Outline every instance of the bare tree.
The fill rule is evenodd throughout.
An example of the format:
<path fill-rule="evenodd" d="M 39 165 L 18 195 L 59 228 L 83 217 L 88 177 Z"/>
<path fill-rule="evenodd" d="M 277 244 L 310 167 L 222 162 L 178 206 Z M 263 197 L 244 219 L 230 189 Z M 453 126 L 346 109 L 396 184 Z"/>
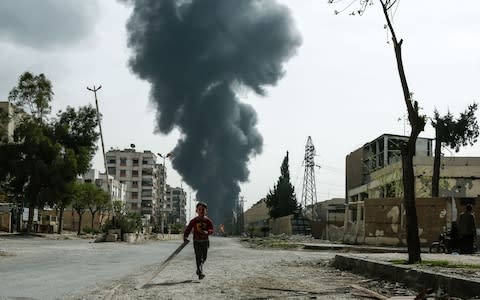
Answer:
<path fill-rule="evenodd" d="M 402 55 L 402 49 L 403 39 L 398 40 L 391 21 L 393 11 L 398 4 L 398 0 L 379 0 L 386 22 L 385 28 L 390 32 L 393 44 L 397 67 L 403 92 L 405 105 L 407 106 L 408 118 L 411 128 L 411 132 L 407 142 L 403 144 L 401 148 L 402 162 L 402 173 L 404 192 L 404 205 L 406 213 L 406 230 L 407 236 L 408 258 L 409 263 L 421 262 L 420 249 L 420 242 L 418 232 L 418 224 L 415 200 L 413 158 L 415 154 L 417 137 L 424 129 L 426 122 L 426 116 L 419 114 L 419 109 L 418 102 L 413 99 L 413 94 L 409 89 L 403 64 Z M 360 8 L 356 11 L 352 12 L 351 15 L 362 15 L 369 5 L 373 5 L 373 0 L 359 0 Z M 336 0 L 329 0 L 329 4 L 339 2 Z"/>

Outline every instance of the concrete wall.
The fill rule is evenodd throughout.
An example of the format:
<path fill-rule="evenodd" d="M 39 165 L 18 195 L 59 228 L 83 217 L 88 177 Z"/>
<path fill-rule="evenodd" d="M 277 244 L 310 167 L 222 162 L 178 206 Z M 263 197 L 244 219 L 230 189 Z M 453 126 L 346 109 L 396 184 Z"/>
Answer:
<path fill-rule="evenodd" d="M 65 209 L 63 216 L 64 223 L 63 221 L 63 230 L 72 231 L 78 231 L 79 218 L 78 214 L 73 210 L 69 210 Z M 94 224 L 94 229 L 100 229 L 103 224 L 107 221 L 108 215 L 106 214 L 101 217 L 99 212 L 95 215 Z M 89 209 L 82 215 L 82 223 L 81 228 L 87 227 L 91 227 L 91 222 L 92 218 Z"/>
<path fill-rule="evenodd" d="M 8 212 L 0 212 L 0 231 L 10 232 L 10 213 Z"/>
<path fill-rule="evenodd" d="M 270 223 L 271 233 L 276 235 L 280 234 L 284 234 L 291 235 L 292 233 L 292 224 L 293 215 L 289 215 L 272 220 L 270 220 Z"/>
<path fill-rule="evenodd" d="M 270 218 L 268 209 L 265 202 L 265 199 L 262 199 L 256 203 L 250 208 L 246 211 L 244 213 L 244 222 L 246 229 L 250 226 L 258 227 L 256 228 L 260 231 L 260 227 L 267 223 L 269 218 Z"/>
<path fill-rule="evenodd" d="M 382 198 L 380 199 L 367 199 L 364 201 L 349 205 L 346 214 L 346 224 L 344 234 L 344 242 L 349 243 L 361 243 L 375 245 L 379 245 L 402 246 L 406 245 L 406 225 L 405 212 L 402 198 Z M 434 241 L 438 239 L 438 235 L 446 228 L 450 228 L 451 222 L 456 220 L 459 214 L 465 210 L 465 204 L 475 202 L 474 198 L 455 198 L 453 202 L 451 198 L 417 198 L 416 203 L 419 233 L 420 242 L 422 246 L 428 246 Z M 476 216 L 480 216 L 480 203 L 474 206 L 474 212 Z M 352 213 L 357 215 L 356 220 L 352 220 Z M 479 221 L 476 222 L 477 228 L 480 227 Z M 364 214 L 363 219 L 360 215 L 362 210 Z"/>
<path fill-rule="evenodd" d="M 363 148 L 360 148 L 346 156 L 346 186 L 347 190 L 354 188 L 363 184 Z"/>
<path fill-rule="evenodd" d="M 365 234 L 364 233 L 365 228 L 364 215 L 364 201 L 357 201 L 359 202 L 350 203 L 346 206 L 345 213 L 344 232 L 343 241 L 346 243 L 356 244 L 360 244 L 364 243 Z"/>

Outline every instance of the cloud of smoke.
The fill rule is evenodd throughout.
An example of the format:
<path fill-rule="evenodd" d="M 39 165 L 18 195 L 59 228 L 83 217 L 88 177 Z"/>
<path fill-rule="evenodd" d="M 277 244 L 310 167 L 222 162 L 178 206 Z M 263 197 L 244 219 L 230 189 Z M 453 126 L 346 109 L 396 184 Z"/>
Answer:
<path fill-rule="evenodd" d="M 295 28 L 288 8 L 271 0 L 130 0 L 133 10 L 128 22 L 128 45 L 133 50 L 129 63 L 133 72 L 151 84 L 151 100 L 156 108 L 157 130 L 167 135 L 173 128 L 178 128 L 182 134 L 174 150 L 173 165 L 187 183 L 197 191 L 197 198 L 209 204 L 209 214 L 217 225 L 226 220 L 231 214 L 240 191 L 239 183 L 247 181 L 249 173 L 247 166 L 250 157 L 262 152 L 262 138 L 256 128 L 257 116 L 252 106 L 240 102 L 235 93 L 238 87 L 246 87 L 261 95 L 265 94 L 264 85 L 275 85 L 284 73 L 283 65 L 296 51 L 301 42 L 301 36 Z"/>

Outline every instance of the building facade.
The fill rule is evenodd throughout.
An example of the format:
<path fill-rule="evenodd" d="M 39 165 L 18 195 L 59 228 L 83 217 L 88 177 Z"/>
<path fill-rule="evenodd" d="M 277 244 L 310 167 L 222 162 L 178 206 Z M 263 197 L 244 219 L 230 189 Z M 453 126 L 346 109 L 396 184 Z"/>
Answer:
<path fill-rule="evenodd" d="M 109 175 L 109 181 L 107 186 L 106 174 L 99 171 L 95 169 L 90 169 L 87 173 L 82 176 L 82 180 L 86 183 L 92 183 L 96 185 L 106 192 L 110 192 L 112 202 L 113 201 L 119 201 L 126 204 L 126 197 L 127 193 L 125 184 L 120 182 L 119 180 L 115 179 L 113 175 Z"/>
<path fill-rule="evenodd" d="M 159 189 L 159 182 L 161 176 L 166 174 L 158 169 L 157 156 L 150 151 L 138 152 L 133 149 L 124 149 L 124 150 L 111 149 L 106 154 L 108 174 L 114 176 L 118 181 L 126 186 L 126 209 L 137 212 L 145 218 L 155 218 L 157 209 L 160 202 L 161 192 Z"/>
<path fill-rule="evenodd" d="M 392 195 L 392 187 L 390 186 L 387 178 L 380 184 L 378 181 L 380 174 L 386 170 L 390 170 L 394 166 L 401 166 L 401 144 L 408 140 L 407 136 L 384 134 L 347 155 L 346 160 L 346 202 L 349 203 L 359 201 L 379 195 L 386 197 Z M 432 139 L 426 138 L 417 138 L 415 159 L 424 158 L 428 158 L 432 159 Z"/>
<path fill-rule="evenodd" d="M 346 156 L 346 199 L 343 241 L 349 243 L 359 243 L 401 245 L 405 243 L 405 209 L 403 205 L 403 197 L 402 166 L 399 146 L 409 137 L 390 135 L 383 135 Z M 419 232 L 421 245 L 426 245 L 436 238 L 443 226 L 449 228 L 459 212 L 463 211 L 466 202 L 475 205 L 480 193 L 480 157 L 441 157 L 439 198 L 431 198 L 431 191 L 433 170 L 432 139 L 419 138 L 416 145 L 416 154 L 413 159 L 415 192 L 417 212 L 419 219 Z"/>
<path fill-rule="evenodd" d="M 187 202 L 186 192 L 180 187 L 172 187 L 168 185 L 166 187 L 166 198 L 167 210 L 169 210 L 169 214 L 167 219 L 169 224 L 187 224 L 186 215 L 186 206 Z M 171 204 L 171 207 L 167 206 Z"/>

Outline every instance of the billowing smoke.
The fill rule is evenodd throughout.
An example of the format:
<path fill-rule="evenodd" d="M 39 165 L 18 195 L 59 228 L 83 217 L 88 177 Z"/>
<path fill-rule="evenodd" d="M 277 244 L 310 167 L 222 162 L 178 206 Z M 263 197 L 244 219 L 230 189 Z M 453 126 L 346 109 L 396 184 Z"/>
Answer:
<path fill-rule="evenodd" d="M 250 157 L 262 152 L 262 138 L 256 127 L 257 115 L 251 106 L 240 102 L 235 94 L 235 90 L 248 88 L 264 96 L 264 85 L 275 85 L 284 73 L 282 64 L 293 55 L 301 42 L 301 37 L 295 28 L 288 8 L 272 0 L 131 0 L 133 11 L 128 22 L 128 45 L 133 51 L 129 64 L 134 73 L 151 84 L 151 98 L 157 110 L 157 130 L 166 134 L 177 127 L 182 134 L 174 150 L 173 165 L 187 183 L 197 191 L 197 199 L 208 203 L 210 216 L 217 225 L 230 216 L 240 192 L 239 183 L 247 181 L 249 173 L 247 166 Z"/>

